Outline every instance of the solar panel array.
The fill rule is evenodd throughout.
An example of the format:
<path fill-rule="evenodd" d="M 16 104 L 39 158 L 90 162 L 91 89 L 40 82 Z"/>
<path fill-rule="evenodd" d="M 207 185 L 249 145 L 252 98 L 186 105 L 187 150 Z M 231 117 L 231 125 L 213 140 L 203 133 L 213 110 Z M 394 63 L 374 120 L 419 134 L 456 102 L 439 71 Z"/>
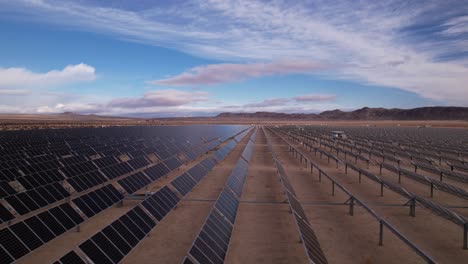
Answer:
<path fill-rule="evenodd" d="M 184 196 L 199 182 L 195 182 L 192 187 L 188 187 L 179 180 L 188 177 L 191 181 L 195 181 L 188 173 L 184 173 L 171 182 L 171 183 L 180 194 L 179 196 L 167 186 L 164 187 L 147 198 L 137 206 L 83 243 L 78 248 L 68 253 L 58 260 L 57 263 L 69 263 L 66 261 L 78 261 L 75 263 L 82 263 L 83 259 L 76 252 L 80 249 L 84 257 L 96 263 L 119 263 L 151 230 L 160 221 L 175 207 L 180 200 L 180 196 Z M 215 165 L 215 161 L 210 157 L 204 159 L 193 167 L 203 168 L 203 175 L 199 175 L 201 180 Z M 201 170 L 192 170 L 197 173 Z"/>
<path fill-rule="evenodd" d="M 306 216 L 301 204 L 296 197 L 294 190 L 283 167 L 278 159 L 267 136 L 267 141 L 268 147 L 272 155 L 274 161 L 277 168 L 278 175 L 281 181 L 283 187 L 285 191 L 290 209 L 293 214 L 295 223 L 298 230 L 310 263 L 322 263 L 326 264 L 328 261 L 325 256 L 316 236 Z"/>
<path fill-rule="evenodd" d="M 0 132 L 0 235 L 0 262 L 11 263 L 116 204 L 124 199 L 123 193 L 134 193 L 182 165 L 187 153 L 192 150 L 191 160 L 217 146 L 221 142 L 215 138 L 221 137 L 229 138 L 237 131 L 247 128 L 240 126 L 207 128 L 194 126 L 195 132 L 182 129 L 143 127 L 126 128 L 59 130 Z M 144 201 L 148 208 L 144 207 L 130 211 L 119 220 L 125 229 L 118 223 L 114 224 L 120 231 L 131 230 L 130 235 L 135 235 L 140 229 L 145 234 L 151 229 L 156 219 L 154 215 L 164 212 L 152 210 L 163 201 L 165 211 L 169 210 L 179 201 L 174 192 L 164 188 Z M 108 242 L 99 235 L 79 247 L 91 255 L 96 246 L 102 246 Z M 193 169 L 192 173 L 198 175 L 212 169 L 215 164 L 213 159 L 204 159 L 200 165 L 205 170 Z M 80 263 L 81 258 L 76 254 L 71 252 L 57 262 L 62 263 Z M 103 250 L 111 260 L 116 257 L 107 248 Z M 197 130 L 202 131 L 207 140 L 197 136 Z M 106 231 L 107 235 L 112 236 L 112 231 Z M 97 261 L 101 256 L 93 256 Z M 166 196 L 158 194 L 163 192 Z M 139 232 L 138 237 L 143 238 Z"/>
<path fill-rule="evenodd" d="M 243 185 L 247 174 L 248 164 L 251 154 L 246 162 L 245 157 L 239 158 L 238 162 L 230 175 L 224 188 L 216 200 L 215 204 L 202 227 L 197 237 L 194 241 L 183 263 L 223 263 L 228 249 L 229 243 L 236 217 Z M 243 151 L 248 148 L 253 148 L 253 143 L 255 140 L 257 128 L 256 127 Z M 247 133 L 243 133 L 242 137 L 237 136 L 236 141 L 240 142 Z"/>

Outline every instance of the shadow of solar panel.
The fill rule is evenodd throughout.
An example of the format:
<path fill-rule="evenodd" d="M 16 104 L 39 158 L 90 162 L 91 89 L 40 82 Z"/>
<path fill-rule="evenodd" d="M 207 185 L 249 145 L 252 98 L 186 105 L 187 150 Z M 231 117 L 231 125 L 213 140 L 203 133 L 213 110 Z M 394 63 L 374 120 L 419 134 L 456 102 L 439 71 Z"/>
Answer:
<path fill-rule="evenodd" d="M 85 264 L 85 263 L 79 256 L 75 251 L 71 251 L 58 260 L 61 264 Z"/>
<path fill-rule="evenodd" d="M 239 202 L 235 196 L 229 191 L 225 188 L 220 195 L 215 205 L 215 209 L 216 208 L 227 218 L 228 218 L 231 223 L 234 224 L 237 210 L 239 203 Z"/>
<path fill-rule="evenodd" d="M 185 173 L 184 173 L 172 181 L 171 184 L 175 187 L 177 191 L 183 195 L 185 195 L 191 191 L 192 189 L 197 183 L 189 174 Z"/>
<path fill-rule="evenodd" d="M 314 263 L 321 263 L 326 264 L 328 262 L 321 248 L 317 238 L 309 224 L 301 219 L 295 214 L 295 218 L 299 228 L 302 237 L 303 243 L 306 249 L 309 259 Z"/>

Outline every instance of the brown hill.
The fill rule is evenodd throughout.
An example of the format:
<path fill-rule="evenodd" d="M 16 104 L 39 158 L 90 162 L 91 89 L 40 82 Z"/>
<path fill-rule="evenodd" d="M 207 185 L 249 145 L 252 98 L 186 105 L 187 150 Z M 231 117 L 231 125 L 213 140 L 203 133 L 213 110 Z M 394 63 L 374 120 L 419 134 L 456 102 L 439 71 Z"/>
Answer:
<path fill-rule="evenodd" d="M 215 117 L 223 119 L 226 118 L 254 119 L 299 120 L 468 120 L 468 107 L 425 107 L 410 109 L 399 109 L 395 108 L 391 109 L 381 108 L 371 108 L 365 107 L 360 109 L 348 112 L 337 110 L 325 111 L 319 114 L 307 114 L 295 113 L 291 114 L 268 112 L 244 113 L 221 113 Z"/>

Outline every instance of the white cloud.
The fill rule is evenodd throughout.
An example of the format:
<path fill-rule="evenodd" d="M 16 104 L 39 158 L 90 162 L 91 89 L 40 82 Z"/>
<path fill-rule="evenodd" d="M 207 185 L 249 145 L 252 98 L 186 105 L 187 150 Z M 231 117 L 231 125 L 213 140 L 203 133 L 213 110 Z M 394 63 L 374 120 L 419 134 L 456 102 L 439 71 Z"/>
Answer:
<path fill-rule="evenodd" d="M 468 72 L 466 61 L 454 56 L 441 62 L 441 57 L 468 50 L 466 43 L 466 12 L 464 0 L 439 1 L 429 0 L 423 3 L 416 1 L 373 1 L 319 0 L 307 2 L 238 0 L 234 1 L 210 0 L 198 0 L 145 9 L 144 11 L 127 10 L 117 5 L 98 6 L 79 2 L 40 0 L 21 0 L 6 4 L 18 12 L 23 12 L 37 19 L 46 19 L 54 23 L 116 35 L 121 38 L 180 50 L 197 56 L 243 62 L 262 61 L 266 63 L 283 60 L 304 60 L 320 64 L 332 65 L 334 69 L 327 69 L 327 78 L 351 80 L 363 83 L 397 88 L 446 103 L 468 105 L 468 91 L 466 87 Z M 178 85 L 201 80 L 211 84 L 221 82 L 214 77 L 202 78 L 207 70 L 214 70 L 208 65 L 185 72 L 177 76 L 158 81 L 165 84 Z M 432 34 L 422 30 L 413 30 L 424 26 L 432 30 L 440 28 L 442 34 Z M 248 78 L 253 76 L 242 73 L 226 79 Z"/>
<path fill-rule="evenodd" d="M 169 107 L 180 106 L 194 103 L 199 102 L 205 102 L 209 100 L 207 92 L 199 91 L 189 92 L 191 91 L 183 91 L 171 89 L 165 90 L 159 90 L 147 92 L 142 97 L 138 98 L 120 98 L 112 100 L 109 104 L 110 107 L 125 108 L 132 108 L 155 107 Z"/>
<path fill-rule="evenodd" d="M 328 94 L 308 94 L 306 95 L 296 96 L 292 98 L 297 102 L 311 102 L 330 101 L 336 99 L 336 95 Z"/>
<path fill-rule="evenodd" d="M 0 95 L 7 96 L 20 96 L 27 95 L 31 93 L 29 90 L 19 89 L 0 89 Z"/>
<path fill-rule="evenodd" d="M 274 75 L 282 75 L 298 73 L 310 73 L 324 68 L 324 65 L 306 61 L 294 60 L 289 60 L 287 61 L 282 61 L 267 63 L 231 64 L 233 63 L 215 64 L 195 67 L 179 75 L 165 79 L 150 81 L 147 83 L 162 85 L 176 86 L 197 85 L 211 85 L 238 81 L 250 78 Z"/>
<path fill-rule="evenodd" d="M 0 87 L 24 87 L 47 86 L 59 85 L 85 81 L 91 81 L 96 78 L 95 69 L 91 66 L 82 63 L 75 65 L 69 65 L 61 70 L 54 70 L 44 73 L 38 73 L 32 72 L 24 68 L 0 68 Z"/>

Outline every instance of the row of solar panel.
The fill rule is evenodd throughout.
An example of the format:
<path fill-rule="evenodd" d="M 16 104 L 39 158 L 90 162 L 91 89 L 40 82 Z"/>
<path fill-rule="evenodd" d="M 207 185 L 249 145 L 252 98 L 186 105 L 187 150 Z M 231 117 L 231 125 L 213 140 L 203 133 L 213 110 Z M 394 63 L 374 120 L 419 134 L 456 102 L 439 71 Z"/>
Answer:
<path fill-rule="evenodd" d="M 188 253 L 188 256 L 184 259 L 184 263 L 194 263 L 192 260 L 202 263 L 222 264 L 226 255 L 234 223 L 236 218 L 239 201 L 238 197 L 240 197 L 247 173 L 248 169 L 248 162 L 251 156 L 246 160 L 240 158 L 228 179 L 225 187 L 219 196 L 215 204 L 201 230 Z M 251 135 L 255 141 L 256 132 Z M 249 138 L 249 143 L 253 142 Z"/>
<path fill-rule="evenodd" d="M 177 191 L 183 195 L 185 195 L 192 190 L 195 185 L 205 176 L 206 176 L 211 169 L 215 166 L 215 162 L 209 157 L 203 160 L 198 164 L 188 171 L 179 176 L 171 182 Z"/>
<path fill-rule="evenodd" d="M 288 203 L 293 214 L 295 222 L 307 255 L 310 263 L 314 263 L 327 264 L 328 262 L 323 252 L 316 236 L 312 228 L 300 203 L 296 197 L 294 189 L 290 183 L 286 172 L 280 162 L 276 157 L 274 150 L 267 137 L 267 141 L 268 147 L 273 157 L 277 171 L 286 194 Z"/>
<path fill-rule="evenodd" d="M 123 196 L 111 183 L 105 186 L 83 195 L 72 200 L 72 201 L 81 211 L 85 215 L 89 218 L 108 208 L 122 200 Z"/>
<path fill-rule="evenodd" d="M 23 215 L 56 202 L 70 196 L 69 192 L 59 183 L 54 183 L 49 185 L 45 185 L 35 189 L 28 190 L 24 192 L 17 193 L 13 195 L 5 197 L 4 199 L 15 211 L 21 215 Z"/>
<path fill-rule="evenodd" d="M 153 218 L 159 221 L 163 219 L 176 205 L 180 200 L 178 196 L 167 187 L 163 188 L 146 199 L 140 204 L 146 209 L 144 210 L 138 205 L 121 217 L 113 222 L 102 230 L 80 245 L 78 247 L 86 261 L 89 260 L 95 263 L 100 263 L 107 264 L 118 263 L 146 236 L 157 223 Z M 65 255 L 54 263 L 87 263 L 77 254 L 75 249 Z"/>
<path fill-rule="evenodd" d="M 202 229 L 192 245 L 188 253 L 188 258 L 192 258 L 199 263 L 216 264 L 220 264 L 224 263 L 224 258 L 225 258 L 233 228 L 232 224 L 215 209 L 213 209 L 207 219 Z M 192 261 L 187 263 L 193 263 Z"/>
<path fill-rule="evenodd" d="M 83 222 L 84 220 L 69 204 L 65 203 L 43 212 L 37 215 L 0 230 L 0 263 L 10 263 L 20 258 L 39 247 Z"/>
<path fill-rule="evenodd" d="M 138 190 L 141 189 L 146 186 L 152 182 L 146 175 L 141 172 L 138 172 L 117 181 L 128 193 L 133 193 Z"/>
<path fill-rule="evenodd" d="M 224 159 L 232 150 L 235 146 L 236 146 L 237 142 L 233 140 L 230 141 L 222 147 L 217 150 L 214 154 L 215 159 L 219 162 L 220 161 Z"/>
<path fill-rule="evenodd" d="M 38 183 L 39 188 L 27 190 L 29 191 L 18 193 L 4 198 L 18 213 L 22 215 L 48 205 L 69 196 L 69 194 L 59 183 L 55 182 L 51 184 L 42 186 Z M 98 171 L 92 171 L 77 177 L 70 178 L 66 180 L 76 191 L 80 192 L 106 182 L 108 180 Z M 132 193 L 137 190 L 148 184 L 150 182 L 144 175 L 137 180 L 132 177 L 127 177 L 128 180 L 124 179 L 118 182 L 130 193 Z M 7 221 L 12 219 L 11 214 L 4 212 L 6 214 L 0 218 L 0 219 L 4 219 Z M 14 191 L 8 183 L 4 182 L 5 184 L 0 185 L 6 188 L 10 187 L 9 193 L 10 192 Z M 64 195 L 58 195 L 56 189 Z M 49 191 L 52 195 L 48 195 Z"/>
<path fill-rule="evenodd" d="M 108 227 L 90 239 L 95 243 L 85 242 L 89 244 L 80 248 L 92 261 L 101 261 L 98 263 L 118 263 L 131 249 L 129 242 L 124 243 L 125 237 L 118 236 L 118 233 L 109 230 L 113 227 Z M 164 187 L 159 191 L 148 198 L 141 204 L 153 217 L 159 221 L 178 203 L 179 199 L 168 187 Z M 193 186 L 190 189 L 196 184 L 195 180 L 188 174 L 191 172 L 197 180 L 203 178 L 215 165 L 215 161 L 210 158 L 206 158 L 187 172 L 178 177 L 173 183 L 180 179 L 187 177 L 193 182 Z M 67 254 L 55 263 L 84 263 L 77 253 L 73 251 Z M 97 242 L 96 236 L 98 237 L 107 243 L 104 243 Z M 99 248 L 104 252 L 95 252 L 97 248 Z M 182 163 L 177 163 L 179 167 Z M 182 186 L 178 184 L 179 189 Z M 110 241 L 102 238 L 105 237 Z M 167 171 L 162 172 L 167 174 Z M 182 193 L 180 189 L 177 190 Z M 160 172 L 162 170 L 156 170 Z M 114 262 L 108 262 L 110 260 Z M 88 253 L 85 252 L 87 249 Z M 136 245 L 135 243 L 132 247 Z"/>
<path fill-rule="evenodd" d="M 91 161 L 81 157 L 81 160 L 70 159 L 74 162 L 66 162 L 70 158 L 60 159 L 61 163 L 57 160 L 50 160 L 45 163 L 32 164 L 25 166 L 24 163 L 24 159 L 21 163 L 19 160 L 15 170 L 7 169 L 2 169 L 10 167 L 3 167 L 0 171 L 0 179 L 4 179 L 10 181 L 14 180 L 16 177 L 59 168 L 63 171 L 63 173 L 69 177 L 78 175 L 90 171 L 111 165 L 117 161 L 111 157 L 106 157 L 111 159 L 102 160 L 103 158 Z M 133 159 L 128 162 L 135 168 L 140 168 L 150 163 L 142 156 L 135 157 L 130 155 Z M 139 151 L 140 155 L 145 155 L 144 151 Z M 172 155 L 176 152 L 168 153 L 168 155 Z"/>

